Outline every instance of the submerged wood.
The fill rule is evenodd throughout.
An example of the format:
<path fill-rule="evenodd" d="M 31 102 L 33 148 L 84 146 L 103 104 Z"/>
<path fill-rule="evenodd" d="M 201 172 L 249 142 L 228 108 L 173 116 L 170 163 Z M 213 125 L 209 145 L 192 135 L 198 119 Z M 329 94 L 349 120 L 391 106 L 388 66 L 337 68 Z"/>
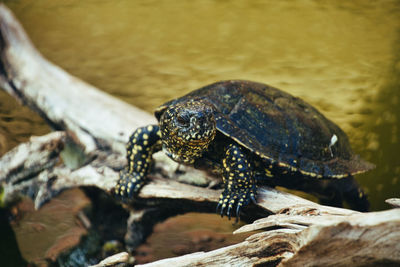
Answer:
<path fill-rule="evenodd" d="M 70 75 L 41 56 L 31 43 L 21 26 L 5 6 L 0 4 L 0 86 L 6 91 L 41 115 L 58 132 L 34 139 L 13 149 L 0 159 L 0 182 L 6 189 L 4 198 L 11 202 L 17 194 L 27 194 L 33 197 L 37 208 L 63 190 L 71 187 L 86 186 L 96 187 L 110 194 L 118 178 L 118 171 L 126 164 L 124 147 L 129 135 L 135 128 L 155 122 L 153 116 L 119 100 Z M 259 190 L 257 211 L 260 215 L 275 214 L 244 227 L 236 232 L 263 230 L 239 244 L 209 252 L 197 253 L 153 263 L 147 266 L 163 266 L 168 263 L 180 266 L 214 266 L 270 265 L 291 266 L 350 265 L 375 264 L 400 264 L 400 208 L 378 213 L 362 213 L 346 209 L 323 206 L 290 194 L 264 186 Z M 199 210 L 213 212 L 221 191 L 187 184 L 185 177 L 202 177 L 210 186 L 215 179 L 204 172 L 185 167 L 177 174 L 176 165 L 163 154 L 156 154 L 155 170 L 150 176 L 150 181 L 141 191 L 134 205 L 144 208 L 167 205 L 179 208 L 176 213 Z M 68 164 L 68 155 L 63 155 L 64 161 L 56 164 L 61 155 L 67 150 L 83 156 L 74 164 Z M 131 217 L 132 221 L 141 220 L 141 216 Z"/>

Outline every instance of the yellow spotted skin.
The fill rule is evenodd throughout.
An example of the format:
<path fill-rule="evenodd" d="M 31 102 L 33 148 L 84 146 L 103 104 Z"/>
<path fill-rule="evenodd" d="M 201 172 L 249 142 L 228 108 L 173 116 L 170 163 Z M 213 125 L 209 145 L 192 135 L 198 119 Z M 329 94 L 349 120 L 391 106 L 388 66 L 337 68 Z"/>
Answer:
<path fill-rule="evenodd" d="M 256 192 L 257 188 L 255 183 L 253 165 L 251 161 L 249 161 L 245 150 L 237 144 L 231 143 L 226 150 L 225 157 L 222 161 L 223 169 L 223 179 L 225 188 L 220 197 L 217 208 L 217 213 L 219 209 L 221 209 L 220 213 L 222 217 L 226 209 L 226 214 L 229 218 L 233 215 L 236 215 L 237 221 L 240 215 L 240 211 L 242 207 L 248 205 L 250 200 L 256 203 Z M 232 214 L 234 210 L 235 214 Z"/>
<path fill-rule="evenodd" d="M 136 195 L 144 184 L 151 167 L 152 161 L 152 154 L 160 150 L 161 148 L 161 137 L 158 125 L 149 125 L 149 126 L 138 128 L 131 136 L 127 145 L 127 159 L 128 163 L 126 168 L 120 172 L 120 177 L 115 188 L 115 194 L 124 199 L 131 198 L 135 193 Z"/>

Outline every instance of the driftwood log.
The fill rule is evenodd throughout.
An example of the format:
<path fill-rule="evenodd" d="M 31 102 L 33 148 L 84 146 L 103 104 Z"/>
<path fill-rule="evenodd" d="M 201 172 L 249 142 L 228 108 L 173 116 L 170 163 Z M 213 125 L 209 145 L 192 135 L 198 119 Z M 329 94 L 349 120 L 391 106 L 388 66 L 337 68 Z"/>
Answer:
<path fill-rule="evenodd" d="M 35 49 L 19 23 L 4 5 L 0 5 L 0 86 L 11 95 L 37 112 L 51 125 L 55 132 L 41 137 L 32 137 L 30 141 L 11 150 L 0 159 L 0 182 L 4 189 L 4 201 L 13 201 L 20 194 L 30 195 L 34 200 L 37 208 L 66 188 L 92 186 L 111 194 L 118 177 L 118 171 L 126 164 L 124 146 L 130 133 L 137 127 L 156 122 L 151 115 L 102 92 L 67 73 L 47 60 Z M 264 230 L 251 236 L 241 243 L 208 252 L 201 252 L 151 263 L 144 266 L 162 266 L 173 264 L 177 266 L 365 266 L 400 266 L 400 208 L 380 212 L 362 213 L 346 209 L 323 206 L 290 194 L 263 186 L 259 191 L 258 202 L 255 208 L 249 210 L 263 218 L 241 228 L 235 232 Z M 140 237 L 130 242 L 133 248 L 143 240 L 152 223 L 146 215 L 157 210 L 160 215 L 163 205 L 176 206 L 177 210 L 162 214 L 161 219 L 177 213 L 194 210 L 213 212 L 220 192 L 210 188 L 216 179 L 200 171 L 187 167 L 176 173 L 176 164 L 161 154 L 157 154 L 155 167 L 149 182 L 139 194 L 140 212 L 133 212 L 130 219 L 130 230 Z M 203 187 L 191 185 L 191 177 L 199 177 Z M 390 203 L 398 203 L 397 199 Z M 135 205 L 125 205 L 129 208 Z"/>

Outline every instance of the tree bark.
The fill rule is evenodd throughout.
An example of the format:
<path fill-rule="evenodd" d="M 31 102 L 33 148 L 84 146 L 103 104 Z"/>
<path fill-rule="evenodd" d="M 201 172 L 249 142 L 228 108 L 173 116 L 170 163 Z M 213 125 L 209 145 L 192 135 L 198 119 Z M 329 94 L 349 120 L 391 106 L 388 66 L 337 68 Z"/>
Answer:
<path fill-rule="evenodd" d="M 37 208 L 63 190 L 71 187 L 86 186 L 96 187 L 110 194 L 118 178 L 118 172 L 125 164 L 125 143 L 135 128 L 155 122 L 153 116 L 119 100 L 70 75 L 44 58 L 34 47 L 18 22 L 4 5 L 0 5 L 0 87 L 36 111 L 57 131 L 20 145 L 7 153 L 0 160 L 0 182 L 4 189 L 4 199 L 11 202 L 19 194 L 27 194 L 33 198 Z M 346 209 L 323 206 L 290 194 L 267 187 L 260 187 L 258 198 L 258 204 L 243 211 L 245 218 L 263 217 L 274 214 L 243 227 L 235 232 L 263 230 L 239 244 L 208 252 L 197 253 L 152 263 L 145 266 L 162 266 L 173 263 L 177 266 L 232 265 L 294 266 L 349 265 L 357 266 L 375 264 L 400 264 L 400 209 L 371 213 L 362 213 Z M 215 178 L 204 172 L 187 167 L 181 168 L 179 173 L 175 172 L 177 165 L 161 153 L 155 155 L 156 163 L 148 184 L 143 187 L 136 202 L 128 206 L 152 207 L 165 205 L 176 207 L 176 213 L 199 210 L 213 213 L 220 191 L 209 188 L 216 183 Z M 130 219 L 135 223 L 146 217 L 137 214 Z M 193 177 L 197 177 L 195 184 L 201 184 L 203 188 L 190 184 Z M 61 156 L 64 163 L 57 163 Z M 162 214 L 164 218 L 174 214 Z"/>

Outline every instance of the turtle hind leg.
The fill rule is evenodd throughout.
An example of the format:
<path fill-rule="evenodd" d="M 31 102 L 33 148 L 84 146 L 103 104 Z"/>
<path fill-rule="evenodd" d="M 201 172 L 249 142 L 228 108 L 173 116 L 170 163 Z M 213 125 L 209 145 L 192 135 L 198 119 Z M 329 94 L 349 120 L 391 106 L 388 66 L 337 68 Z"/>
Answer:
<path fill-rule="evenodd" d="M 254 178 L 254 173 L 252 163 L 247 158 L 246 154 L 241 147 L 235 144 L 230 144 L 226 151 L 223 161 L 223 174 L 224 190 L 221 195 L 217 207 L 217 213 L 220 209 L 221 216 L 227 215 L 230 220 L 232 215 L 236 215 L 236 220 L 239 219 L 241 209 L 252 201 L 255 202 L 257 188 Z"/>
<path fill-rule="evenodd" d="M 321 179 L 310 181 L 310 186 L 309 184 L 308 190 L 302 190 L 312 194 L 318 197 L 320 204 L 338 207 L 343 207 L 345 203 L 351 209 L 359 211 L 364 212 L 369 210 L 369 202 L 367 196 L 362 189 L 355 179 L 351 176 L 343 178 L 337 179 L 328 178 L 326 179 Z"/>
<path fill-rule="evenodd" d="M 306 177 L 299 175 L 295 177 L 286 175 L 282 175 L 278 179 L 274 180 L 276 185 L 285 187 L 289 189 L 299 190 L 310 194 L 318 198 L 320 204 L 338 207 L 343 207 L 344 201 L 352 210 L 363 211 L 367 211 L 369 208 L 369 202 L 365 193 L 355 179 L 351 176 L 338 179 L 330 178 L 321 178 L 317 179 L 310 177 Z"/>
<path fill-rule="evenodd" d="M 350 207 L 352 209 L 363 212 L 367 212 L 369 209 L 370 203 L 369 203 L 367 195 L 363 190 L 354 177 L 350 176 L 351 177 L 343 178 L 341 179 L 343 183 L 341 187 L 341 191 L 340 191 L 343 196 L 343 199 Z"/>

